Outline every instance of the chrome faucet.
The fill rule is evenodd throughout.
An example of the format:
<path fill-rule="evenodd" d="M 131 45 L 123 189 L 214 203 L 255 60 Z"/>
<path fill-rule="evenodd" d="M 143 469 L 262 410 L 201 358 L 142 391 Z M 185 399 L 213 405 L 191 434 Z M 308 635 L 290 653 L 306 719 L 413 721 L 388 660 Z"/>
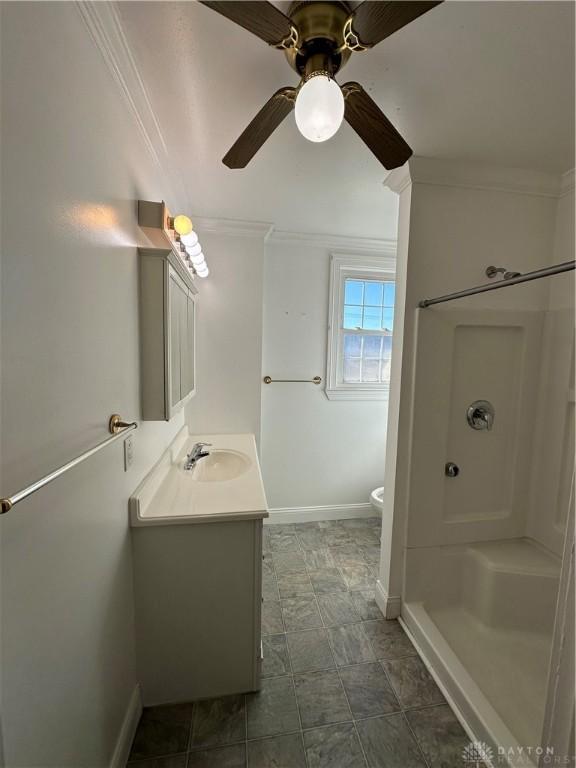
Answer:
<path fill-rule="evenodd" d="M 200 458 L 204 458 L 210 455 L 210 452 L 203 450 L 207 447 L 212 447 L 210 443 L 199 442 L 194 444 L 191 451 L 187 454 L 184 466 L 184 470 L 192 470 L 196 465 Z"/>

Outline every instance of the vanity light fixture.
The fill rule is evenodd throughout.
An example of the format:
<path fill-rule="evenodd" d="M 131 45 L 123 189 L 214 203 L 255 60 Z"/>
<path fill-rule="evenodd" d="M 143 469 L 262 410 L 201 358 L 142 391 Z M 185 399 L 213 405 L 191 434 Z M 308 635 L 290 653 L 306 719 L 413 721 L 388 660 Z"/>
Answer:
<path fill-rule="evenodd" d="M 200 277 L 207 277 L 209 272 L 198 236 L 194 230 L 192 220 L 183 213 L 172 217 L 164 202 L 138 201 L 138 220 L 140 225 L 146 232 L 151 243 L 160 244 L 162 248 L 168 245 L 177 256 L 182 266 L 187 268 L 189 272 Z"/>

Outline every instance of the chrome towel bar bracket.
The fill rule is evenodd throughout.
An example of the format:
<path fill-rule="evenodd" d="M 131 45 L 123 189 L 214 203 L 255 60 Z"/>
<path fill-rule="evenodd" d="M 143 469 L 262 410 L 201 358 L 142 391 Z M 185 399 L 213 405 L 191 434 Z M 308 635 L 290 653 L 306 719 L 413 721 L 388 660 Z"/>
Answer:
<path fill-rule="evenodd" d="M 98 452 L 99 450 L 121 438 L 124 434 L 138 428 L 137 422 L 124 422 L 118 414 L 113 414 L 108 421 L 108 429 L 110 436 L 103 440 L 95 446 L 78 456 L 74 459 L 18 492 L 9 497 L 0 498 L 0 514 L 4 514 L 12 509 L 14 505 L 36 492 L 71 469 Z"/>
<path fill-rule="evenodd" d="M 321 384 L 322 380 L 320 376 L 316 376 L 312 379 L 307 379 L 303 380 L 299 379 L 292 380 L 284 379 L 273 379 L 269 376 L 265 376 L 262 381 L 266 384 L 277 383 L 312 383 L 316 385 Z"/>

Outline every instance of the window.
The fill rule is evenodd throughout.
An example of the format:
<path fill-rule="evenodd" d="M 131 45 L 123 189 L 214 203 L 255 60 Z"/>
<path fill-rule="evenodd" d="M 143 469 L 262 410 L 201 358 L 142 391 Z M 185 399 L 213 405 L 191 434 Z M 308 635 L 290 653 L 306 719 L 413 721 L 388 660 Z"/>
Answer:
<path fill-rule="evenodd" d="M 388 395 L 390 372 L 395 290 L 393 257 L 332 256 L 327 382 L 326 393 L 329 399 L 385 399 Z"/>

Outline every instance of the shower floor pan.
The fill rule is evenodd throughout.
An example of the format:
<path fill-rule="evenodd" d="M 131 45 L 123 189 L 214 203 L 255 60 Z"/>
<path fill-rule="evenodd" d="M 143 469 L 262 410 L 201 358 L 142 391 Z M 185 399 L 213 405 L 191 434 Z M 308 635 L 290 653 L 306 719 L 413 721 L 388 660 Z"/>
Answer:
<path fill-rule="evenodd" d="M 540 745 L 560 566 L 560 560 L 529 539 L 512 539 L 465 545 L 408 549 L 406 563 L 406 586 L 402 617 L 422 653 L 476 738 L 489 744 L 495 751 L 500 747 L 506 750 Z"/>

